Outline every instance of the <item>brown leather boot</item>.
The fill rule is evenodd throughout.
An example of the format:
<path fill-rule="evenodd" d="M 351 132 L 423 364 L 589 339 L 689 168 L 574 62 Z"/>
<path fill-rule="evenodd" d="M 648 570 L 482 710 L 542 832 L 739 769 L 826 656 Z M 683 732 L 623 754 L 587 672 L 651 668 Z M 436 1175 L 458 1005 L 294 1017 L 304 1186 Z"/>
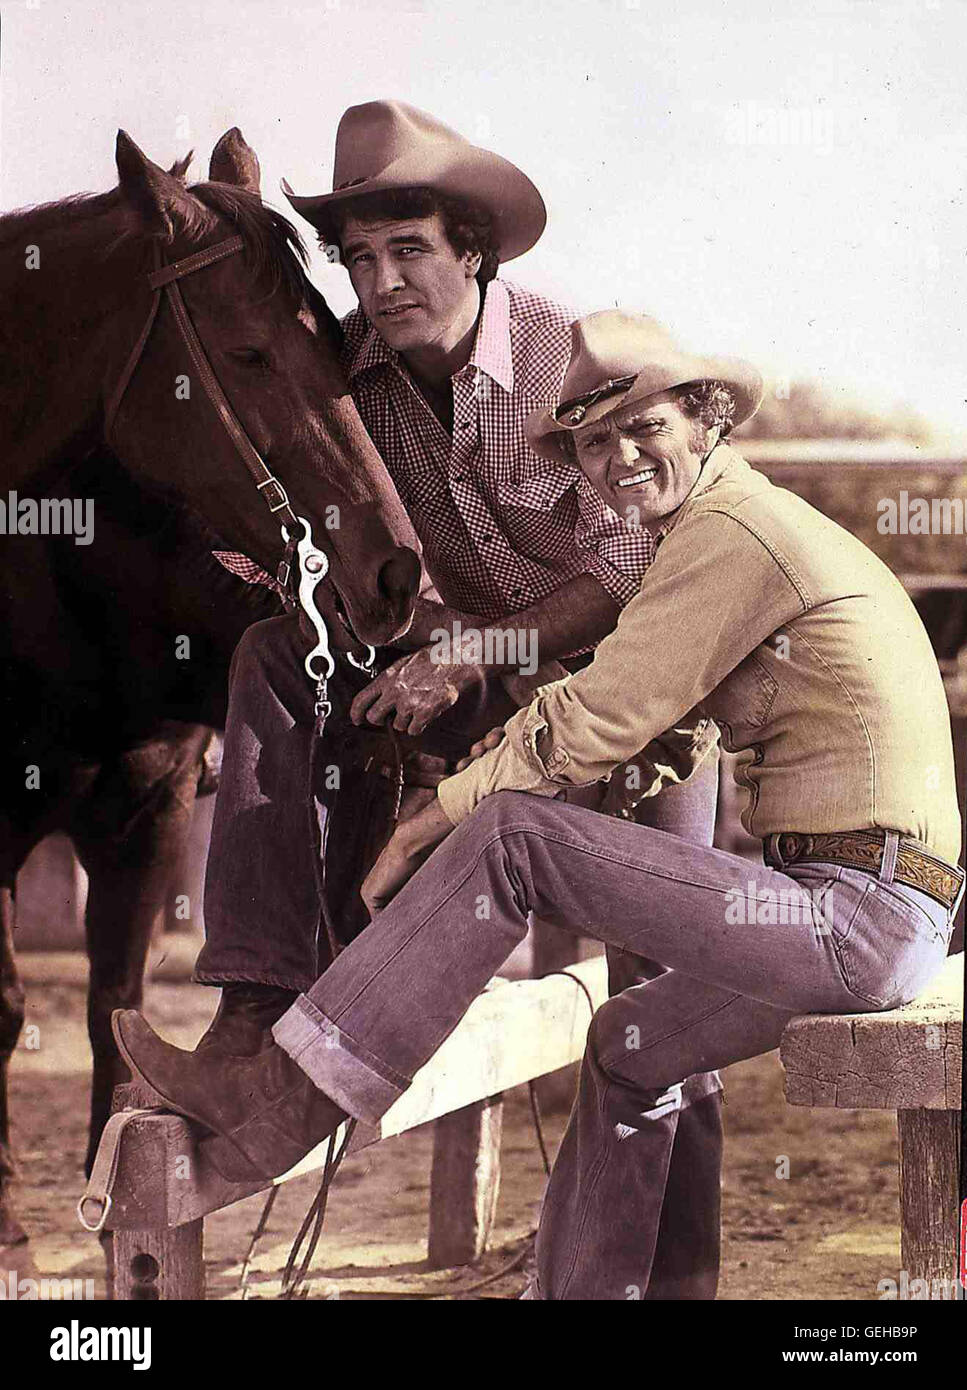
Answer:
<path fill-rule="evenodd" d="M 330 1136 L 347 1117 L 274 1042 L 252 1058 L 225 1057 L 213 1049 L 188 1052 L 162 1041 L 136 1010 L 114 1011 L 111 1026 L 120 1052 L 133 1074 L 157 1095 L 159 1103 L 207 1127 L 220 1141 L 204 1141 L 204 1150 L 223 1177 L 240 1182 L 274 1178 L 289 1169 L 324 1139 Z"/>
<path fill-rule="evenodd" d="M 196 1051 L 211 1050 L 223 1056 L 250 1057 L 275 1044 L 270 1029 L 297 998 L 297 991 L 259 983 L 238 982 L 224 984 L 218 1010 L 208 1029 L 196 1045 Z"/>

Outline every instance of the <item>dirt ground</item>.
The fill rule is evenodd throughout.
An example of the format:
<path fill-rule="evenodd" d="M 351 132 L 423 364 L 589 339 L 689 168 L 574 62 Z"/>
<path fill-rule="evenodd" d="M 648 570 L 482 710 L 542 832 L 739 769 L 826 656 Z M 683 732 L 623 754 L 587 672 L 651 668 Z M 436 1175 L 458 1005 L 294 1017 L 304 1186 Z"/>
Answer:
<path fill-rule="evenodd" d="M 724 1248 L 720 1298 L 727 1300 L 876 1300 L 878 1280 L 898 1277 L 900 1258 L 895 1122 L 891 1113 L 811 1110 L 786 1106 L 777 1053 L 732 1067 L 725 1073 L 727 1138 L 723 1194 Z M 525 1286 L 527 1237 L 535 1225 L 544 1175 L 524 1088 L 507 1096 L 498 1218 L 490 1252 L 473 1268 L 431 1272 L 426 1266 L 426 1225 L 431 1139 L 429 1126 L 354 1155 L 343 1164 L 332 1189 L 326 1227 L 312 1271 L 312 1298 L 377 1299 L 427 1297 L 516 1298 Z M 22 1176 L 15 1193 L 19 1215 L 31 1232 L 33 1260 L 41 1274 L 94 1280 L 95 1297 L 105 1297 L 104 1265 L 97 1239 L 80 1229 L 73 1209 L 82 1188 L 81 1165 L 85 1141 L 89 1056 L 84 1027 L 86 966 L 81 955 L 28 953 L 20 957 L 28 988 L 28 1025 L 32 1025 L 13 1060 L 12 1120 Z M 256 1196 L 206 1219 L 208 1298 L 238 1299 L 240 1266 L 264 1199 Z M 250 1272 L 248 1298 L 275 1298 L 290 1242 L 317 1186 L 311 1175 L 283 1186 Z M 148 988 L 147 1015 L 174 1042 L 191 1047 L 215 1009 L 217 992 L 187 983 L 155 980 Z M 549 1144 L 557 1146 L 566 1117 L 555 1113 L 544 1118 Z M 464 1291 L 516 1260 L 514 1269 L 470 1294 Z"/>

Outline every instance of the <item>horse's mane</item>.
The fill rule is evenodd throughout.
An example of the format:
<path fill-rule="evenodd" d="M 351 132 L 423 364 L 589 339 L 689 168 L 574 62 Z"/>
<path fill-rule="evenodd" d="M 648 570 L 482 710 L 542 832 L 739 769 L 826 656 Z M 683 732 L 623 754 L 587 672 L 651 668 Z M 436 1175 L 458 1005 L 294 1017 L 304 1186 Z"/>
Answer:
<path fill-rule="evenodd" d="M 282 287 L 300 303 L 306 296 L 308 257 L 304 241 L 295 226 L 281 213 L 263 202 L 257 193 L 225 183 L 204 182 L 191 186 L 189 191 L 200 204 L 233 224 L 245 241 L 246 255 L 257 278 L 267 280 L 273 292 Z M 196 221 L 189 220 L 184 229 L 190 237 L 207 230 L 206 220 L 199 209 Z"/>
<path fill-rule="evenodd" d="M 320 329 L 328 333 L 338 352 L 342 339 L 339 322 L 307 275 L 308 257 L 305 244 L 298 230 L 282 213 L 264 203 L 258 193 L 227 183 L 207 181 L 194 184 L 188 190 L 193 199 L 185 205 L 180 231 L 192 241 L 211 231 L 210 213 L 215 213 L 233 225 L 245 241 L 245 258 L 268 295 L 282 289 L 298 303 L 307 304 L 316 316 Z M 0 250 L 14 245 L 19 253 L 34 238 L 60 232 L 65 238 L 94 229 L 96 221 L 110 212 L 122 212 L 125 208 L 118 188 L 102 194 L 80 194 L 0 215 Z M 109 251 L 122 242 L 145 234 L 138 220 L 132 217 L 104 249 Z M 187 161 L 181 161 L 171 171 L 178 175 Z"/>
<path fill-rule="evenodd" d="M 259 194 L 234 185 L 203 181 L 188 188 L 193 200 L 185 203 L 179 229 L 191 242 L 211 231 L 210 213 L 217 214 L 234 225 L 246 243 L 246 253 L 258 279 L 266 278 L 273 290 L 283 287 L 298 299 L 304 298 L 308 260 L 305 244 L 298 230 L 283 214 L 263 203 Z M 23 243 L 24 239 L 62 230 L 66 234 L 74 233 L 112 211 L 123 211 L 123 203 L 118 188 L 102 194 L 78 194 L 0 215 L 0 246 Z M 145 233 L 134 217 L 110 246 Z"/>

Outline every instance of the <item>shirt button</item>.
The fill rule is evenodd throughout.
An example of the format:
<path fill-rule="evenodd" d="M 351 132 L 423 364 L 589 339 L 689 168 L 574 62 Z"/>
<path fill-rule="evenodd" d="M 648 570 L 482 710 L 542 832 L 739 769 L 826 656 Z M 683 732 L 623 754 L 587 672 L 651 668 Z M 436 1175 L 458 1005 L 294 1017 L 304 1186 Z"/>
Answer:
<path fill-rule="evenodd" d="M 483 544 L 491 544 L 494 538 L 492 534 L 487 534 L 482 536 L 481 540 Z"/>

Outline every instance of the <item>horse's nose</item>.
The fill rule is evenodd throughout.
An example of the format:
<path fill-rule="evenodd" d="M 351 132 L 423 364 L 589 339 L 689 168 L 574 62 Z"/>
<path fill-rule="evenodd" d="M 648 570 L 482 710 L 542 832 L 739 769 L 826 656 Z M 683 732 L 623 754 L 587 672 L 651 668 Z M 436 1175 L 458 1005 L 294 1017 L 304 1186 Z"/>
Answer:
<path fill-rule="evenodd" d="M 378 572 L 377 583 L 380 594 L 392 603 L 395 610 L 401 613 L 407 611 L 412 604 L 419 590 L 421 567 L 419 559 L 413 550 L 407 547 L 398 547 L 392 557 L 383 564 Z"/>

